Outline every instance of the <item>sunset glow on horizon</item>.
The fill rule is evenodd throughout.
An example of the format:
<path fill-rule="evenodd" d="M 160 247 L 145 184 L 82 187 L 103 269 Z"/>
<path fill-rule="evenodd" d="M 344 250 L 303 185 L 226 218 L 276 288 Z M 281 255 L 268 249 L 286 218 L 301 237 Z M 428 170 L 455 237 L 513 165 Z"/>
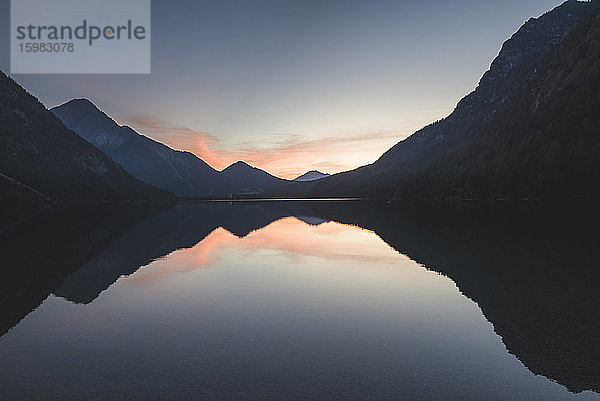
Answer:
<path fill-rule="evenodd" d="M 311 169 L 332 174 L 353 169 L 375 161 L 384 151 L 407 136 L 393 130 L 374 133 L 364 132 L 325 136 L 321 138 L 309 139 L 298 137 L 282 138 L 278 141 L 264 142 L 259 146 L 248 143 L 239 143 L 226 150 L 217 136 L 207 132 L 202 132 L 183 127 L 170 126 L 147 117 L 138 117 L 125 122 L 136 130 L 175 149 L 193 153 L 217 170 L 222 170 L 237 161 L 244 161 L 252 166 L 260 168 L 276 176 L 287 179 L 293 179 Z"/>
<path fill-rule="evenodd" d="M 374 7 L 370 3 L 358 1 L 283 1 L 221 2 L 178 0 L 152 3 L 152 74 L 105 74 L 17 74 L 14 78 L 50 108 L 76 98 L 88 98 L 113 119 L 177 150 L 190 151 L 219 171 L 240 159 L 279 177 L 292 179 L 310 170 L 333 173 L 349 170 L 375 161 L 392 146 L 424 126 L 447 116 L 461 98 L 474 89 L 505 41 L 530 17 L 536 17 L 562 3 L 556 0 L 504 1 L 415 2 L 383 0 Z M 1 29 L 9 30 L 9 0 L 0 0 Z M 9 54 L 8 33 L 0 36 L 0 54 Z M 0 69 L 8 71 L 9 58 L 0 58 Z"/>

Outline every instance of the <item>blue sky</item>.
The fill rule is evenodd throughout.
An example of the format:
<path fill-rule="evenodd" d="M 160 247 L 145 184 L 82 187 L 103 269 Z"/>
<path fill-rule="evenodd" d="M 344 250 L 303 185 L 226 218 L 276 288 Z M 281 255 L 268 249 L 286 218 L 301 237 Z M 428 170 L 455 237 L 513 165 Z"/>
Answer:
<path fill-rule="evenodd" d="M 530 17 L 536 17 L 562 3 L 554 0 L 523 0 L 391 1 L 312 1 L 159 1 L 152 1 L 152 75 L 13 75 L 16 80 L 50 108 L 76 97 L 87 97 L 116 120 L 176 148 L 190 150 L 220 169 L 240 158 L 282 176 L 291 177 L 313 168 L 332 173 L 372 162 L 388 148 L 424 125 L 448 115 L 461 97 L 472 90 L 499 50 L 502 43 Z M 9 71 L 9 0 L 0 0 L 0 70 Z"/>

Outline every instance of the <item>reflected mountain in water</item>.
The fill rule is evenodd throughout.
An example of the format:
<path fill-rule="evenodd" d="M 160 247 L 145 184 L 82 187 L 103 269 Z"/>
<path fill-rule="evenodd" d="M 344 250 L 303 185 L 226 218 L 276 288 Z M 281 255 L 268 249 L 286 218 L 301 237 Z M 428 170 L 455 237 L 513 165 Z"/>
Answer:
<path fill-rule="evenodd" d="M 513 354 L 531 371 L 556 381 L 576 393 L 589 389 L 600 393 L 600 296 L 598 289 L 600 256 L 597 212 L 593 208 L 562 205 L 546 209 L 534 203 L 527 206 L 468 206 L 461 209 L 446 207 L 425 207 L 351 208 L 323 214 L 339 222 L 354 224 L 373 231 L 397 251 L 410 257 L 423 265 L 452 279 L 464 295 L 474 300 L 502 338 L 509 352 Z"/>
<path fill-rule="evenodd" d="M 2 326 L 10 327 L 43 301 L 50 292 L 76 303 L 89 304 L 121 276 L 131 274 L 141 267 L 176 250 L 195 246 L 220 226 L 241 238 L 282 218 L 293 216 L 307 224 L 316 225 L 329 221 L 353 225 L 373 231 L 395 250 L 452 279 L 463 293 L 478 304 L 509 350 L 534 373 L 543 375 L 564 385 L 573 393 L 589 389 L 600 393 L 600 320 L 598 284 L 600 252 L 598 248 L 597 214 L 588 214 L 589 208 L 570 207 L 543 208 L 539 205 L 486 204 L 451 206 L 384 204 L 359 201 L 338 202 L 316 201 L 290 202 L 222 202 L 181 204 L 135 223 L 136 218 L 119 216 L 117 225 L 108 224 L 112 219 L 98 217 L 90 222 L 81 219 L 66 235 L 54 235 L 58 227 L 42 222 L 46 230 L 29 228 L 36 237 L 26 237 L 27 227 L 19 228 L 24 235 L 15 235 L 1 245 L 4 255 L 28 254 L 34 245 L 50 238 L 55 246 L 48 244 L 26 258 L 28 267 L 18 274 L 10 266 L 21 266 L 21 259 L 9 256 L 3 286 L 11 290 L 2 293 Z M 57 262 L 44 265 L 39 263 L 44 257 Z"/>
<path fill-rule="evenodd" d="M 182 204 L 153 216 L 135 226 L 98 256 L 83 266 L 66 280 L 54 293 L 73 302 L 86 304 L 91 302 L 120 277 L 134 273 L 137 269 L 176 250 L 192 247 L 201 241 L 217 228 L 222 227 L 238 237 L 244 237 L 252 231 L 260 229 L 273 222 L 282 218 L 295 215 L 308 224 L 315 225 L 325 221 L 321 218 L 310 216 L 303 216 L 302 213 L 310 213 L 307 203 L 273 203 L 268 205 L 252 202 L 228 203 L 217 202 L 200 206 L 194 203 Z"/>
<path fill-rule="evenodd" d="M 0 254 L 2 258 L 0 288 L 0 336 L 3 335 L 43 302 L 69 275 L 100 254 L 110 244 L 120 237 L 137 222 L 157 212 L 155 207 L 140 208 L 118 207 L 63 209 L 58 208 L 51 210 L 0 235 Z"/>

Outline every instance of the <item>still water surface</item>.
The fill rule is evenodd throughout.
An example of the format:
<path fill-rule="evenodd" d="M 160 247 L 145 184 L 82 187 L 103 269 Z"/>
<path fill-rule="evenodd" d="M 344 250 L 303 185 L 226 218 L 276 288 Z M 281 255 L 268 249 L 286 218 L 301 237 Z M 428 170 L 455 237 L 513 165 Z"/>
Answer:
<path fill-rule="evenodd" d="M 292 210 L 281 210 L 283 206 L 188 204 L 143 219 L 130 227 L 62 281 L 42 303 L 0 338 L 0 395 L 5 399 L 266 399 L 549 400 L 598 400 L 600 396 L 592 391 L 569 392 L 569 383 L 560 384 L 530 370 L 507 348 L 476 302 L 462 294 L 454 281 L 393 248 L 372 230 L 349 224 L 348 217 L 333 219 L 300 205 Z"/>

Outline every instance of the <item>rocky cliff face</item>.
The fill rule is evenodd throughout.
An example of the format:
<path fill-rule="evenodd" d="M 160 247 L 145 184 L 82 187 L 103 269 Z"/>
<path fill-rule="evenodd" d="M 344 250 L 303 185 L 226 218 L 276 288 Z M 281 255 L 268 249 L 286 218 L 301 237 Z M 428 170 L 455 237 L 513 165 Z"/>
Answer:
<path fill-rule="evenodd" d="M 427 168 L 431 164 L 455 155 L 470 146 L 482 136 L 488 126 L 497 118 L 498 114 L 505 110 L 531 88 L 548 62 L 548 57 L 569 35 L 572 29 L 597 7 L 597 3 L 587 3 L 570 0 L 540 17 L 528 20 L 510 39 L 505 42 L 499 54 L 492 63 L 489 70 L 484 74 L 475 90 L 460 101 L 451 115 L 418 131 L 386 152 L 373 164 L 346 173 L 338 174 L 319 181 L 313 188 L 313 194 L 349 195 L 367 195 L 378 194 L 384 196 L 397 195 L 400 181 L 419 170 Z"/>
<path fill-rule="evenodd" d="M 476 89 L 460 101 L 452 114 L 446 118 L 423 129 L 396 145 L 382 156 L 375 164 L 382 167 L 398 164 L 403 165 L 402 161 L 422 161 L 431 160 L 449 150 L 460 146 L 486 123 L 490 122 L 496 113 L 513 100 L 533 82 L 544 59 L 544 55 L 561 43 L 573 27 L 590 8 L 590 4 L 571 0 L 538 18 L 530 19 L 508 40 L 504 43 L 499 54 L 493 61 L 489 69 L 482 77 Z M 412 149 L 410 153 L 403 148 L 412 142 L 429 145 L 421 149 Z M 415 157 L 414 150 L 419 152 L 419 158 Z"/>
<path fill-rule="evenodd" d="M 473 108 L 481 109 L 481 116 L 488 119 L 503 104 L 510 100 L 535 79 L 538 72 L 541 57 L 564 40 L 567 35 L 574 26 L 590 8 L 590 4 L 571 0 L 538 18 L 531 18 L 508 40 L 504 43 L 499 54 L 493 61 L 488 71 L 483 75 L 476 90 L 460 101 L 455 112 L 462 117 L 466 117 Z"/>
<path fill-rule="evenodd" d="M 600 70 L 600 3 L 579 3 L 586 11 L 562 39 L 542 53 L 531 66 L 528 74 L 522 74 L 522 88 L 510 93 L 510 98 L 491 115 L 491 119 L 476 130 L 464 147 L 411 172 L 381 192 L 394 196 L 420 198 L 482 198 L 491 199 L 504 198 L 523 199 L 591 198 L 599 196 L 600 192 L 595 184 L 600 176 Z"/>

